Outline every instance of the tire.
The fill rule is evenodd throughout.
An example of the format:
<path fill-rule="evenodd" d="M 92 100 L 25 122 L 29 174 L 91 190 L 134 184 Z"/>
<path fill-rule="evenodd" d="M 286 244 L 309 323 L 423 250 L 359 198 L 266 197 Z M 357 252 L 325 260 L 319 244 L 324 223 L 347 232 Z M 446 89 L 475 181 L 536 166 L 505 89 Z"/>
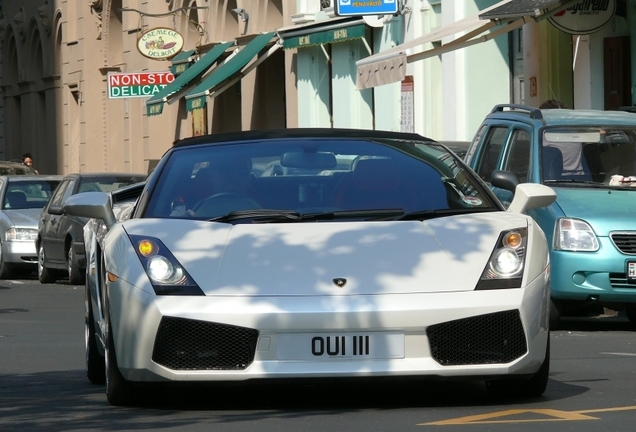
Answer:
<path fill-rule="evenodd" d="M 631 306 L 625 308 L 626 315 L 627 317 L 631 323 L 636 323 L 636 306 Z"/>
<path fill-rule="evenodd" d="M 494 397 L 532 398 L 541 396 L 545 391 L 549 379 L 550 359 L 550 343 L 548 334 L 548 343 L 546 349 L 546 356 L 539 370 L 528 379 L 503 379 L 486 381 L 486 387 L 489 394 Z"/>
<path fill-rule="evenodd" d="M 77 266 L 75 262 L 75 255 L 73 249 L 73 245 L 71 244 L 68 251 L 67 256 L 67 263 L 69 279 L 69 284 L 74 285 L 79 285 L 84 284 L 84 271 Z"/>
<path fill-rule="evenodd" d="M 95 326 L 94 317 L 92 309 L 92 304 L 88 288 L 87 286 L 85 300 L 86 304 L 85 321 L 85 339 L 86 361 L 86 367 L 87 377 L 92 384 L 106 384 L 106 375 L 105 358 L 99 353 L 95 333 Z"/>
<path fill-rule="evenodd" d="M 0 279 L 7 279 L 12 277 L 14 273 L 12 268 L 4 261 L 4 257 L 2 253 L 2 247 L 0 243 Z"/>
<path fill-rule="evenodd" d="M 56 279 L 54 276 L 52 271 L 45 266 L 45 254 L 43 246 L 40 244 L 38 248 L 38 278 L 41 284 L 54 283 Z"/>
<path fill-rule="evenodd" d="M 131 404 L 134 399 L 134 389 L 132 385 L 125 380 L 118 368 L 116 355 L 112 333 L 112 327 L 108 324 L 107 346 L 105 360 L 106 394 L 108 402 L 114 406 L 126 406 Z"/>
<path fill-rule="evenodd" d="M 557 300 L 551 299 L 549 307 L 549 324 L 550 330 L 554 330 L 559 328 L 562 312 L 562 307 L 561 303 Z"/>

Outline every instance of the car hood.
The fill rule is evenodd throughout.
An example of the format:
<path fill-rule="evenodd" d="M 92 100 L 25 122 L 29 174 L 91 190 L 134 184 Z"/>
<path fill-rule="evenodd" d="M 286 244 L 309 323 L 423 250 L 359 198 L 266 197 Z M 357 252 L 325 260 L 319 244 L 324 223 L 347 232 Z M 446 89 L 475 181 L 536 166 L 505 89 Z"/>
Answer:
<path fill-rule="evenodd" d="M 612 231 L 636 230 L 636 190 L 614 189 L 562 188 L 555 188 L 557 195 L 557 203 L 565 215 L 569 217 L 582 219 L 590 223 L 597 235 L 606 236 Z"/>
<path fill-rule="evenodd" d="M 6 216 L 10 219 L 14 227 L 28 228 L 32 228 L 37 229 L 39 217 L 42 213 L 42 209 L 36 208 L 34 209 L 14 209 L 16 210 L 7 209 L 3 210 Z"/>
<path fill-rule="evenodd" d="M 162 224 L 144 223 L 144 219 L 128 221 L 123 225 L 129 234 L 151 235 L 160 239 L 196 282 L 206 295 L 277 295 L 292 296 L 372 294 L 472 291 L 478 282 L 502 230 L 528 226 L 526 216 L 502 212 L 495 212 L 441 218 L 427 221 L 288 223 L 268 224 L 230 224 L 181 220 L 162 220 Z M 342 287 L 338 283 L 338 278 L 347 282 Z"/>

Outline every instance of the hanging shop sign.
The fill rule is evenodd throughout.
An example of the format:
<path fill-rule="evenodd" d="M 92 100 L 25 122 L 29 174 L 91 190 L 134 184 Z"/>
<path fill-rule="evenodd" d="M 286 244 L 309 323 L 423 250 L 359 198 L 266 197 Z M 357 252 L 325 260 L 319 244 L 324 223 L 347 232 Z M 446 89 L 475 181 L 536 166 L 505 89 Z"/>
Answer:
<path fill-rule="evenodd" d="M 141 35 L 137 42 L 138 51 L 145 57 L 158 60 L 163 60 L 172 58 L 182 50 L 184 42 L 182 35 L 172 29 L 160 27 L 148 30 Z"/>
<path fill-rule="evenodd" d="M 108 87 L 108 99 L 122 98 L 149 97 L 160 91 L 175 79 L 174 73 L 167 71 L 159 72 L 118 73 L 110 72 L 107 77 Z"/>
<path fill-rule="evenodd" d="M 616 0 L 584 0 L 574 4 L 548 18 L 549 21 L 557 28 L 567 33 L 581 35 L 590 34 L 598 31 L 608 24 L 612 19 L 616 11 Z"/>

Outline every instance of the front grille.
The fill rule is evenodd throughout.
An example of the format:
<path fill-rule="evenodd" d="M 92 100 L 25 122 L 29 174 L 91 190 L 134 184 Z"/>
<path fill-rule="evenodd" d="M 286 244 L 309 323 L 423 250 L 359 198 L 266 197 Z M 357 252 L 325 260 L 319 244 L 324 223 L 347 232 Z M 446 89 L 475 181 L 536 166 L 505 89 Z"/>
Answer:
<path fill-rule="evenodd" d="M 609 278 L 610 284 L 612 288 L 617 288 L 636 289 L 636 281 L 631 282 L 627 280 L 627 273 L 609 273 Z"/>
<path fill-rule="evenodd" d="M 253 363 L 258 335 L 258 330 L 241 327 L 188 319 L 171 317 L 163 317 L 158 330 L 152 357 L 153 361 L 170 369 L 179 370 L 243 370 Z"/>
<path fill-rule="evenodd" d="M 614 232 L 610 233 L 610 237 L 615 246 L 624 254 L 636 255 L 636 232 Z"/>
<path fill-rule="evenodd" d="M 526 354 L 527 350 L 526 338 L 518 309 L 456 320 L 430 326 L 427 331 L 433 359 L 444 366 L 479 364 L 499 364 L 508 363 Z"/>

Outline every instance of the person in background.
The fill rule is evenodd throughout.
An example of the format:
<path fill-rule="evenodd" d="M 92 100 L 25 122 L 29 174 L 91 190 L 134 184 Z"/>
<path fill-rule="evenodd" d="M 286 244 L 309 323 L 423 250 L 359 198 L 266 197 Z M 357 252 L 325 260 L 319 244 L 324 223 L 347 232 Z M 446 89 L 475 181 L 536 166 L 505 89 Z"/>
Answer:
<path fill-rule="evenodd" d="M 541 109 L 566 109 L 566 108 L 565 104 L 560 101 L 556 99 L 552 99 L 544 102 L 538 107 Z"/>
<path fill-rule="evenodd" d="M 550 142 L 546 140 L 544 143 L 545 146 L 558 148 L 561 152 L 563 159 L 563 173 L 576 176 L 584 176 L 590 171 L 584 165 L 583 144 L 579 142 L 570 143 L 568 142 Z M 552 99 L 544 102 L 540 105 L 539 109 L 567 109 L 566 105 L 557 99 Z"/>
<path fill-rule="evenodd" d="M 31 154 L 27 152 L 23 154 L 23 164 L 35 170 L 36 174 L 39 174 L 38 170 L 33 167 L 33 158 Z"/>

